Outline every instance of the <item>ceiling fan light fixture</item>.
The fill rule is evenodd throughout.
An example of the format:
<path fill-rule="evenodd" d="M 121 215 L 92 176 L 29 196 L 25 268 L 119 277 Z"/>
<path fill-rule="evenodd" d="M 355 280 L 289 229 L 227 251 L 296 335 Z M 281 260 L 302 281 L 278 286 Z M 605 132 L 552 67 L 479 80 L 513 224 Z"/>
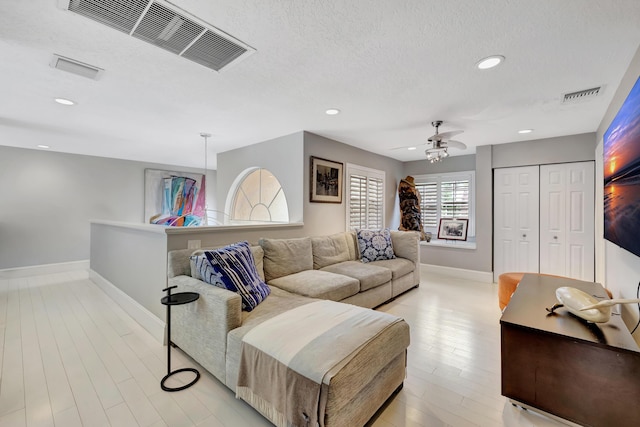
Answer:
<path fill-rule="evenodd" d="M 427 160 L 431 163 L 439 162 L 449 156 L 448 148 L 464 149 L 468 148 L 464 143 L 448 139 L 452 136 L 462 133 L 464 131 L 454 131 L 439 133 L 439 127 L 444 122 L 441 120 L 436 120 L 431 123 L 435 129 L 436 133 L 432 136 L 428 138 L 428 142 L 432 144 L 431 148 L 428 148 L 425 152 Z"/>
<path fill-rule="evenodd" d="M 427 161 L 431 163 L 441 162 L 445 158 L 449 156 L 448 152 L 446 147 L 433 147 L 435 148 L 430 148 L 425 151 Z"/>
<path fill-rule="evenodd" d="M 483 70 L 493 68 L 497 66 L 502 63 L 505 59 L 505 57 L 501 55 L 493 55 L 482 59 L 476 63 L 476 67 L 479 69 Z"/>

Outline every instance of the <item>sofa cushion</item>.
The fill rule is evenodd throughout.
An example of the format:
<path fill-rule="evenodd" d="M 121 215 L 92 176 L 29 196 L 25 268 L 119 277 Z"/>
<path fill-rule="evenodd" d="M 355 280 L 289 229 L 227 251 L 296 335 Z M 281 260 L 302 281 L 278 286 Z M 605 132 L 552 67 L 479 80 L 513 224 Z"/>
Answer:
<path fill-rule="evenodd" d="M 392 259 L 396 258 L 393 249 L 390 230 L 388 228 L 380 230 L 370 230 L 360 229 L 356 230 L 358 246 L 362 262 L 366 263 L 375 261 Z"/>
<path fill-rule="evenodd" d="M 412 262 L 406 259 L 402 258 L 397 258 L 389 260 L 381 260 L 370 263 L 376 266 L 384 267 L 392 271 L 392 279 L 396 279 L 402 277 L 407 274 L 412 273 L 416 265 Z"/>
<path fill-rule="evenodd" d="M 204 282 L 239 294 L 242 299 L 242 310 L 250 311 L 263 301 L 270 293 L 270 289 L 260 278 L 255 266 L 252 253 L 247 242 L 241 242 L 213 250 L 203 252 L 204 259 L 200 256 L 195 257 L 196 268 Z"/>
<path fill-rule="evenodd" d="M 345 233 L 347 241 L 348 248 L 349 254 L 349 260 L 359 260 L 360 256 L 357 243 L 357 239 L 355 230 L 353 230 Z"/>
<path fill-rule="evenodd" d="M 339 233 L 328 236 L 314 237 L 311 238 L 313 258 L 313 269 L 320 269 L 327 266 L 349 260 L 350 256 L 347 238 L 350 237 L 347 233 Z"/>
<path fill-rule="evenodd" d="M 360 284 L 358 280 L 350 277 L 320 270 L 307 270 L 275 279 L 269 281 L 268 284 L 290 292 L 309 297 L 338 301 L 358 293 L 360 288 Z"/>
<path fill-rule="evenodd" d="M 360 281 L 360 292 L 362 292 L 389 282 L 392 278 L 392 272 L 390 269 L 374 265 L 371 263 L 364 263 L 357 261 L 347 261 L 330 265 L 321 269 L 321 271 L 326 271 L 351 277 Z"/>
<path fill-rule="evenodd" d="M 313 260 L 311 238 L 305 237 L 306 238 L 284 239 L 260 239 L 259 244 L 264 249 L 264 268 L 265 278 L 267 282 L 285 276 L 307 270 L 313 270 Z"/>

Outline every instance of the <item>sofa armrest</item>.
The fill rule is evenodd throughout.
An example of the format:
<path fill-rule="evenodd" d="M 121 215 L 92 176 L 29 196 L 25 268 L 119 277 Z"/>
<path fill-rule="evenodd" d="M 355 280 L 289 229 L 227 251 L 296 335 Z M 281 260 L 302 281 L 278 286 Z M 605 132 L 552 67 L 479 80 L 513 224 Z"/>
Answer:
<path fill-rule="evenodd" d="M 190 304 L 172 306 L 172 341 L 179 347 L 224 383 L 226 376 L 225 365 L 227 347 L 227 332 L 242 325 L 242 306 L 241 297 L 236 293 L 210 285 L 204 282 L 185 275 L 181 275 L 169 279 L 168 286 L 179 286 L 174 292 L 196 292 L 201 295 L 198 300 Z"/>
<path fill-rule="evenodd" d="M 419 263 L 419 233 L 415 231 L 399 231 L 391 230 L 391 238 L 395 255 L 399 257 L 408 259 L 417 264 Z"/>
<path fill-rule="evenodd" d="M 401 231 L 391 230 L 391 238 L 395 255 L 398 257 L 405 258 L 411 261 L 415 264 L 414 273 L 414 280 L 417 285 L 420 281 L 420 248 L 419 244 L 420 240 L 420 234 L 416 231 Z"/>

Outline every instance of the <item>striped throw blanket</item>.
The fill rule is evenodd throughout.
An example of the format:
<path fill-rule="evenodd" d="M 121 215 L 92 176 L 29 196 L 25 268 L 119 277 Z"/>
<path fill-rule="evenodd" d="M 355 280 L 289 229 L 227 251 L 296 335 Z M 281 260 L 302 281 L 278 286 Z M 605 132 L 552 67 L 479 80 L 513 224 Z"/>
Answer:
<path fill-rule="evenodd" d="M 402 320 L 389 314 L 332 301 L 316 301 L 288 311 L 266 321 L 252 329 L 243 339 L 236 396 L 246 401 L 266 416 L 278 427 L 309 426 L 323 426 L 327 391 L 331 376 L 356 355 L 359 350 L 388 327 Z"/>

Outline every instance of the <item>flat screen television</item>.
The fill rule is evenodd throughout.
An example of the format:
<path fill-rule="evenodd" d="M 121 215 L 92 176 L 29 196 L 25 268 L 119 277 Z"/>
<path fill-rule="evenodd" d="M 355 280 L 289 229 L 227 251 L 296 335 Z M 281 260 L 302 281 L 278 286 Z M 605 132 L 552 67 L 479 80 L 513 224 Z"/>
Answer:
<path fill-rule="evenodd" d="M 636 82 L 623 104 L 604 135 L 604 237 L 611 242 L 640 257 L 640 77 Z"/>

